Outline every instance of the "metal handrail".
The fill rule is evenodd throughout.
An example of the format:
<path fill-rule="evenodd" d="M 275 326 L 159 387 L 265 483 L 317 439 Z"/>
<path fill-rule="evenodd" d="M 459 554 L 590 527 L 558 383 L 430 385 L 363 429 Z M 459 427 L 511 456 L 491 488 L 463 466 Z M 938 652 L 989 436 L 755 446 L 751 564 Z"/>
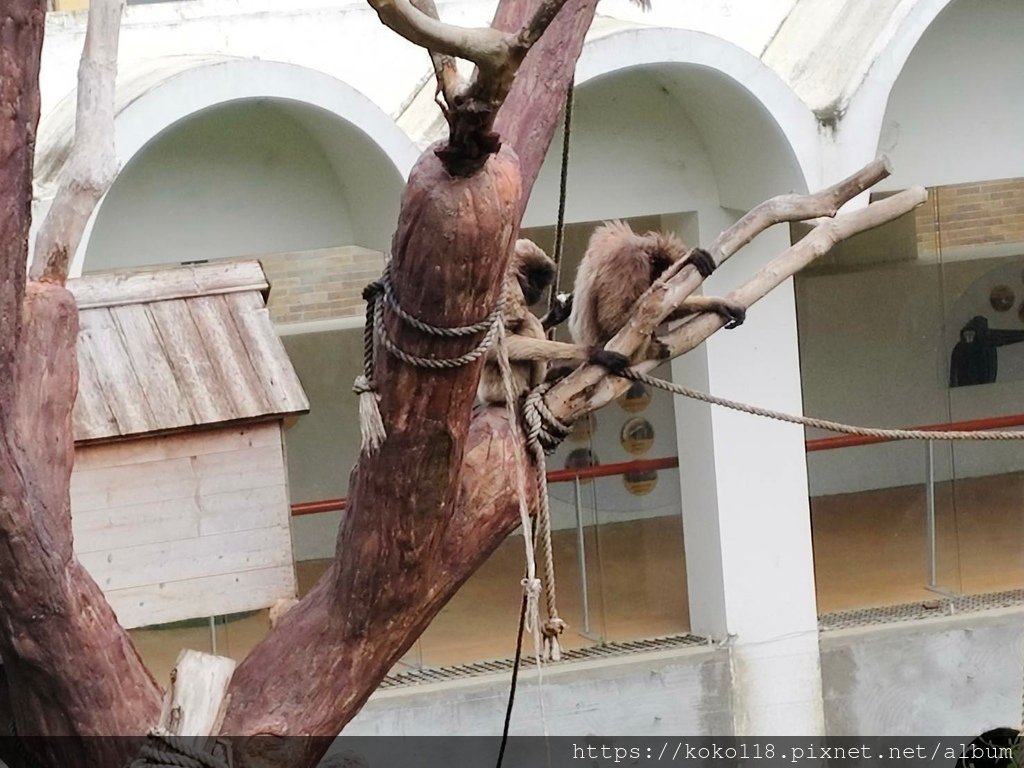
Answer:
<path fill-rule="evenodd" d="M 570 482 L 625 474 L 629 472 L 673 469 L 678 467 L 678 457 L 665 457 L 663 458 L 631 461 L 586 467 L 551 470 L 547 474 L 549 484 Z M 292 517 L 344 510 L 347 505 L 347 499 L 342 498 L 292 503 L 291 512 Z"/>

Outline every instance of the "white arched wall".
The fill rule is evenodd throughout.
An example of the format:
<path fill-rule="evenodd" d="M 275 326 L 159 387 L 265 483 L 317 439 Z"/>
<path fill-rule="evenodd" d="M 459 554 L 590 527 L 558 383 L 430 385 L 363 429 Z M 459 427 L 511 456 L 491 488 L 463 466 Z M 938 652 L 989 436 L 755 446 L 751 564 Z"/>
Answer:
<path fill-rule="evenodd" d="M 755 57 L 735 45 L 703 33 L 680 29 L 639 27 L 622 29 L 587 42 L 577 65 L 576 82 L 584 93 L 588 83 L 635 68 L 657 73 L 657 88 L 687 105 L 687 119 L 692 122 L 714 168 L 721 206 L 745 211 L 770 196 L 784 192 L 817 189 L 821 184 L 820 140 L 814 115 L 779 77 Z M 578 117 L 574 122 L 566 220 L 583 221 L 597 219 L 608 178 L 621 178 L 601 171 L 602 163 L 588 173 L 589 164 L 579 159 L 586 152 L 587 126 Z M 647 174 L 655 172 L 663 194 L 645 188 L 641 195 L 652 208 L 633 207 L 639 214 L 685 210 L 688 183 L 684 176 L 669 180 L 677 160 L 670 159 L 666 167 L 652 162 L 645 167 Z M 559 156 L 552 150 L 533 191 L 524 222 L 527 227 L 551 223 L 557 207 Z M 628 168 L 633 145 L 651 136 L 649 129 L 643 134 L 623 135 L 613 154 L 602 159 L 604 168 L 610 162 Z M 619 110 L 607 110 L 588 130 L 609 132 L 624 121 Z M 654 137 L 660 151 L 672 156 L 671 136 Z M 780 150 L 777 155 L 765 150 L 768 145 Z M 620 210 L 607 215 L 634 215 Z M 582 200 L 590 214 L 581 211 Z M 771 137 L 771 145 L 765 143 L 766 134 Z"/>
<path fill-rule="evenodd" d="M 903 130 L 897 132 L 886 126 L 891 98 L 900 94 L 896 87 L 907 66 L 911 79 L 916 76 L 911 58 L 920 44 L 941 38 L 947 15 L 955 21 L 963 13 L 965 21 L 973 14 L 984 23 L 985 6 L 1019 14 L 1020 4 L 1012 0 L 917 0 L 888 41 L 879 50 L 863 81 L 843 111 L 837 133 L 823 144 L 823 182 L 830 183 L 854 172 L 881 152 L 892 151 L 895 159 L 893 176 L 879 185 L 878 189 L 898 189 L 915 184 L 947 183 L 955 174 L 936 170 L 946 162 L 959 173 L 972 155 L 977 141 L 976 129 L 990 122 L 986 115 L 953 114 L 948 136 L 960 136 L 968 143 L 958 142 L 952 155 L 929 155 L 907 150 L 911 135 Z M 981 97 L 1000 95 L 990 78 L 1014 80 L 1019 83 L 1020 67 L 1014 73 L 1007 60 L 998 58 L 999 46 L 989 51 L 990 40 L 965 35 L 960 40 L 952 39 L 950 52 L 934 58 L 936 75 L 923 93 L 910 94 L 919 98 L 933 93 L 937 104 L 962 96 Z M 973 70 L 980 60 L 994 63 L 979 83 L 962 74 L 965 66 Z M 1011 91 L 1003 93 L 1006 107 L 1020 109 L 1020 101 Z M 997 44 L 1013 33 L 1013 24 L 1003 29 L 993 29 Z M 903 144 L 902 148 L 893 146 L 894 139 Z M 1020 56 L 1018 45 L 1010 53 Z M 959 130 L 960 125 L 970 129 L 964 133 Z M 966 56 L 956 55 L 959 50 L 966 51 Z"/>
<path fill-rule="evenodd" d="M 588 43 L 579 62 L 565 215 L 570 223 L 653 214 L 692 242 L 708 242 L 750 207 L 775 194 L 818 187 L 820 178 L 819 142 L 815 117 L 769 69 L 746 52 L 710 36 L 679 30 L 629 28 Z M 821 733 L 823 722 L 812 557 L 802 431 L 798 429 L 723 412 L 676 398 L 673 403 L 680 468 L 691 628 L 695 633 L 734 640 L 734 728 L 738 734 Z M 756 306 L 744 328 L 716 335 L 708 344 L 672 364 L 672 378 L 721 395 L 796 412 L 802 410 L 792 283 L 788 282 Z M 708 293 L 724 293 L 790 244 L 787 227 L 775 227 L 726 264 L 705 284 Z M 526 225 L 551 225 L 557 209 L 560 145 L 556 141 L 531 197 Z M 615 419 L 617 405 L 597 414 L 597 418 Z M 603 463 L 625 458 L 601 456 L 601 444 L 595 447 Z M 775 681 L 786 678 L 785 692 Z"/>
<path fill-rule="evenodd" d="M 890 155 L 895 171 L 885 183 L 885 188 L 898 189 L 917 184 L 929 186 L 1024 176 L 1024 46 L 1024 4 L 1016 0 L 958 0 L 949 4 L 920 37 L 890 91 L 879 141 L 879 151 Z"/>
<path fill-rule="evenodd" d="M 121 171 L 100 207 L 86 248 L 83 269 L 90 272 L 222 258 L 304 251 L 367 242 L 356 233 L 359 220 L 321 144 L 278 102 L 246 100 L 219 105 L 179 121 L 144 146 Z"/>
<path fill-rule="evenodd" d="M 115 125 L 116 151 L 120 167 L 125 168 L 154 138 L 181 121 L 216 106 L 244 100 L 270 100 L 288 104 L 292 115 L 320 144 L 320 148 L 340 177 L 337 140 L 328 136 L 325 127 L 330 124 L 339 135 L 355 138 L 360 142 L 347 161 L 357 173 L 388 189 L 369 190 L 346 178 L 340 182 L 347 197 L 352 220 L 365 220 L 364 212 L 372 210 L 371 221 L 392 223 L 396 220 L 401 187 L 420 152 L 394 122 L 368 99 L 343 82 L 322 73 L 294 65 L 268 61 L 231 59 L 201 60 L 170 61 L 163 67 L 152 65 L 133 82 L 119 83 L 119 90 L 129 93 L 129 100 L 119 108 Z M 72 274 L 80 274 L 95 217 L 95 213 L 72 265 Z M 380 248 L 386 244 L 386 224 L 372 224 L 367 232 Z M 39 154 L 59 156 L 61 149 L 41 146 Z M 41 138 L 46 135 L 45 124 L 40 131 Z M 59 106 L 53 117 L 59 120 Z"/>

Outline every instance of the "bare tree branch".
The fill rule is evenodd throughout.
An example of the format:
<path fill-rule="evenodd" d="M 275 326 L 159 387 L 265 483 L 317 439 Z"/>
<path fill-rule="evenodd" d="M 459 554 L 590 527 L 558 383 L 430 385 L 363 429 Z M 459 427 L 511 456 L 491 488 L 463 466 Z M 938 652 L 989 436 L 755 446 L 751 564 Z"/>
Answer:
<path fill-rule="evenodd" d="M 120 21 L 125 0 L 93 0 L 90 7 L 84 48 L 79 69 L 74 143 L 63 173 L 63 179 L 46 218 L 37 236 L 30 278 L 63 284 L 67 277 L 70 262 L 96 205 L 112 183 L 117 173 L 117 163 L 114 142 L 115 85 Z"/>
<path fill-rule="evenodd" d="M 844 204 L 890 175 L 892 170 L 888 157 L 882 156 L 847 178 L 828 188 L 812 195 L 781 195 L 759 204 L 718 236 L 707 250 L 715 259 L 717 265 L 750 242 L 761 232 L 776 223 L 803 221 L 811 218 L 834 217 Z"/>
<path fill-rule="evenodd" d="M 508 63 L 514 39 L 505 33 L 489 28 L 466 28 L 440 22 L 436 15 L 420 9 L 409 0 L 367 0 L 384 24 L 406 39 L 434 53 L 465 59 L 474 63 L 484 72 L 498 71 Z"/>
<path fill-rule="evenodd" d="M 747 307 L 759 300 L 780 284 L 832 250 L 835 245 L 855 235 L 875 228 L 903 216 L 926 202 L 928 193 L 924 187 L 912 187 L 856 211 L 818 220 L 812 230 L 803 238 L 767 264 L 747 282 L 728 296 Z M 725 324 L 726 320 L 704 313 L 661 337 L 674 356 L 690 351 Z M 645 364 L 654 363 L 648 370 L 658 365 L 656 361 L 646 361 Z"/>
<path fill-rule="evenodd" d="M 922 187 L 914 187 L 856 211 L 821 220 L 808 235 L 771 261 L 742 286 L 729 294 L 728 298 L 748 307 L 807 265 L 829 252 L 838 242 L 896 219 L 927 201 L 927 191 Z M 603 406 L 627 390 L 631 381 L 608 375 L 601 367 L 592 365 L 583 367 L 552 388 L 547 397 L 549 407 L 559 419 L 571 421 L 587 412 Z M 684 291 L 689 280 L 683 272 L 673 282 L 656 284 L 649 295 L 639 301 L 630 324 L 607 347 L 618 341 L 622 347 L 633 342 L 632 333 L 645 328 L 653 329 L 672 309 L 671 301 Z M 702 313 L 660 338 L 674 357 L 691 350 L 725 325 L 727 321 L 716 314 Z M 772 212 L 772 207 L 758 206 L 756 216 L 744 217 L 739 223 L 748 221 L 740 230 L 731 227 L 719 240 L 733 242 L 738 238 L 751 238 L 776 222 L 803 220 L 794 205 L 785 205 Z M 847 180 L 832 189 L 806 198 L 805 211 L 819 211 L 822 197 L 842 187 L 853 197 L 857 185 Z M 876 181 L 888 175 L 888 170 L 872 164 L 852 178 L 870 178 L 869 174 L 880 174 Z M 660 360 L 644 360 L 634 367 L 641 372 L 649 372 L 664 361 Z"/>

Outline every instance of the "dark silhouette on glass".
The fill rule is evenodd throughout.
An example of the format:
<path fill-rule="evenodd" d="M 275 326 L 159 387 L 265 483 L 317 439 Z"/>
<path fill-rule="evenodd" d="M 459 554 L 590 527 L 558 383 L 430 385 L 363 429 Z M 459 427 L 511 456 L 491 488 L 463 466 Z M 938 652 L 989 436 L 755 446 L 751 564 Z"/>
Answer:
<path fill-rule="evenodd" d="M 982 316 L 975 316 L 960 330 L 960 337 L 951 354 L 949 387 L 956 387 L 991 383 L 996 381 L 998 364 L 997 347 L 1024 341 L 1024 330 L 1008 330 L 990 329 L 986 318 Z"/>

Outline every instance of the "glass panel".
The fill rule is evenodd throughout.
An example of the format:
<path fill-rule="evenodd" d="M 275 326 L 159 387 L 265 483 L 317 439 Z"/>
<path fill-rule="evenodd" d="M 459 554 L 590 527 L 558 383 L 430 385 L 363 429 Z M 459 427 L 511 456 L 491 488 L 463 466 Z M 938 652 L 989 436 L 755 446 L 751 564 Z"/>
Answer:
<path fill-rule="evenodd" d="M 1002 427 L 1023 423 L 1020 395 L 1024 386 L 1024 178 L 944 186 L 929 190 L 929 203 L 898 221 L 846 242 L 796 280 L 805 412 L 854 423 L 891 426 L 965 424 L 963 428 Z M 1014 545 L 1024 533 L 1024 446 L 1019 443 L 935 442 L 932 474 L 935 512 L 934 545 L 929 542 L 927 475 L 924 444 L 885 444 L 808 453 L 819 606 L 821 612 L 920 600 L 938 593 L 976 593 L 1018 589 L 1024 584 L 1024 550 Z"/>
<path fill-rule="evenodd" d="M 848 467 L 869 466 L 882 462 L 903 468 L 906 475 L 919 474 L 920 482 L 871 488 L 845 493 L 824 494 L 811 497 L 811 511 L 818 609 L 822 613 L 937 599 L 927 586 L 953 588 L 959 581 L 955 542 L 952 491 L 949 482 L 935 485 L 935 571 L 932 579 L 932 550 L 927 521 L 929 512 L 926 483 L 927 445 L 916 441 L 847 448 L 809 455 L 809 465 L 813 468 L 819 455 L 834 459 Z M 934 446 L 936 463 L 941 460 L 942 443 Z"/>
<path fill-rule="evenodd" d="M 949 361 L 949 408 L 953 421 L 1002 419 L 1001 424 L 1018 424 L 1024 387 L 1024 179 L 1016 178 L 950 185 L 933 190 L 935 244 L 943 275 L 946 319 L 944 351 Z M 994 443 L 962 442 L 951 445 L 952 462 L 949 475 L 955 502 L 955 541 L 962 573 L 958 591 L 978 593 L 1018 589 L 1024 586 L 1024 551 L 1017 545 L 1024 530 L 1024 445 L 1018 442 Z"/>
<path fill-rule="evenodd" d="M 951 486 L 955 505 L 955 532 L 961 579 L 956 591 L 972 594 L 1018 590 L 1024 586 L 1024 505 L 1024 445 L 1017 441 L 1004 443 L 964 443 L 954 446 L 954 462 L 957 478 L 946 485 Z"/>
<path fill-rule="evenodd" d="M 796 294 L 805 413 L 852 424 L 897 427 L 949 422 L 945 361 L 941 355 L 943 320 L 943 280 L 938 261 L 921 257 L 934 235 L 925 235 L 920 211 L 839 244 L 831 253 L 796 277 Z M 926 589 L 933 576 L 927 527 L 928 510 L 926 447 L 921 443 L 891 443 L 835 448 L 846 443 L 832 434 L 810 430 L 807 437 L 825 449 L 807 453 L 819 612 L 827 612 L 935 599 L 938 595 Z M 935 487 L 935 580 L 938 585 L 949 588 L 958 583 L 950 491 Z M 948 447 L 936 443 L 934 455 L 937 479 L 948 478 Z"/>
<path fill-rule="evenodd" d="M 658 471 L 641 466 L 634 470 L 594 480 L 597 517 L 597 546 L 601 602 L 604 608 L 605 638 L 611 641 L 633 640 L 688 632 L 687 588 L 678 474 L 676 469 Z M 677 446 L 672 396 L 660 390 L 637 386 L 598 415 L 604 421 L 597 432 L 603 452 L 602 459 L 608 463 L 633 462 L 675 456 Z M 655 377 L 671 380 L 671 368 L 665 364 L 654 372 Z"/>

